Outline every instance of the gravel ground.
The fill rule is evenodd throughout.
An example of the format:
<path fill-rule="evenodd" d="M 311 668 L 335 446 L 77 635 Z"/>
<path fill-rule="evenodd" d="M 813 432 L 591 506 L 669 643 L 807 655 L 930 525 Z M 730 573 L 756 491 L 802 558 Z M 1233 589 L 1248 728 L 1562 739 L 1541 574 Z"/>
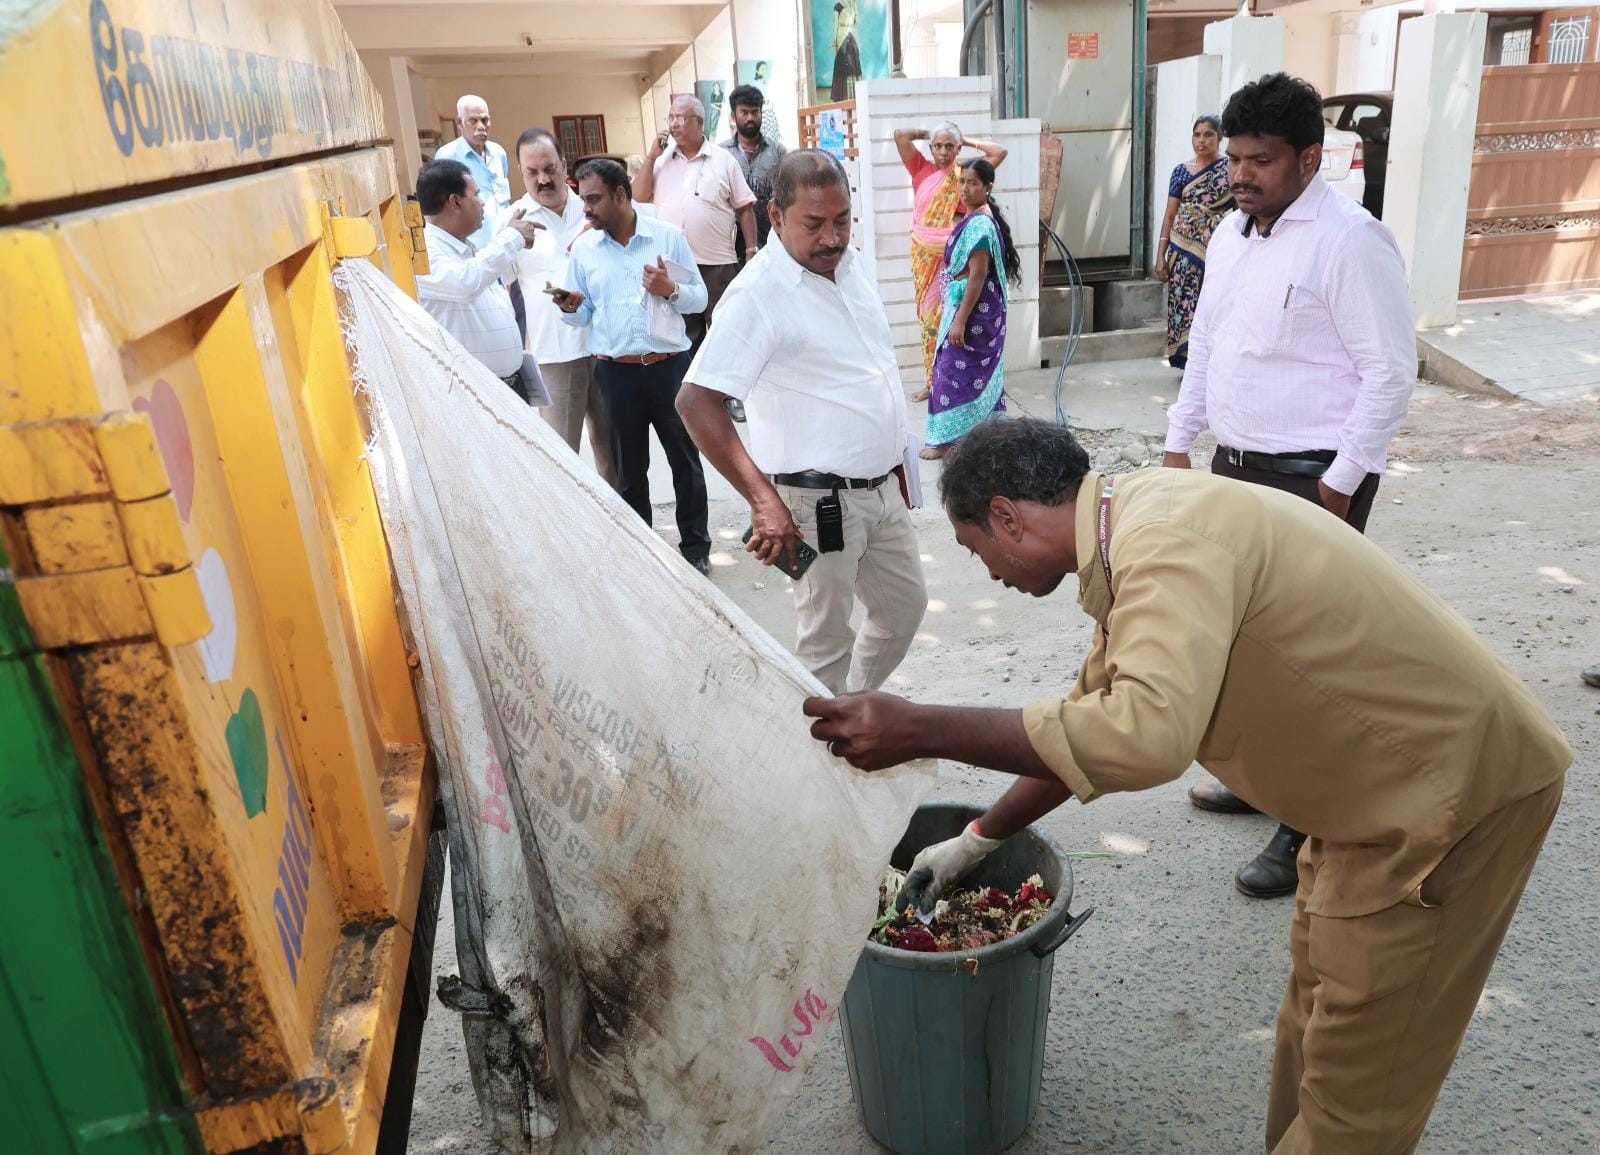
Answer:
<path fill-rule="evenodd" d="M 1578 668 L 1600 661 L 1600 415 L 1593 405 L 1543 409 L 1464 396 L 1421 386 L 1372 515 L 1369 534 L 1476 625 L 1488 643 L 1539 693 L 1577 751 L 1562 807 L 1420 1149 L 1425 1153 L 1578 1152 L 1600 1147 L 1600 960 L 1595 949 L 1600 872 L 1600 693 L 1579 683 Z M 1261 902 L 1237 894 L 1230 878 L 1271 836 L 1270 819 L 1202 814 L 1184 796 L 1201 772 L 1195 768 L 1183 780 L 1155 790 L 1062 807 L 1042 824 L 1068 850 L 1111 851 L 1115 858 L 1077 860 L 1074 909 L 1093 904 L 1097 913 L 1057 956 L 1039 1112 L 1014 1152 L 1260 1152 L 1274 1021 L 1287 973 L 1289 900 Z M 1068 589 L 1039 602 L 1000 588 L 955 544 L 937 508 L 917 512 L 931 599 L 923 633 L 889 688 L 921 700 L 1014 707 L 1067 689 L 1089 644 L 1090 626 Z M 1163 407 L 1176 391 L 1176 375 L 1152 363 L 1110 363 L 1074 371 L 1068 397 L 1072 421 L 1099 460 L 1121 470 L 1160 456 Z M 412 1133 L 414 1151 L 487 1154 L 455 1020 L 436 1003 L 425 1036 Z M 764 1151 L 842 1155 L 880 1151 L 859 1124 L 837 1029 L 816 1057 Z M 781 640 L 794 636 L 788 584 L 736 551 L 747 513 L 725 484 L 712 487 L 715 582 Z M 1005 787 L 1005 776 L 946 765 L 937 796 L 985 804 Z M 1030 373 L 1012 379 L 1013 407 L 1047 414 L 1053 373 Z M 451 930 L 440 927 L 437 971 L 454 973 Z M 937 466 L 923 477 L 932 495 Z"/>

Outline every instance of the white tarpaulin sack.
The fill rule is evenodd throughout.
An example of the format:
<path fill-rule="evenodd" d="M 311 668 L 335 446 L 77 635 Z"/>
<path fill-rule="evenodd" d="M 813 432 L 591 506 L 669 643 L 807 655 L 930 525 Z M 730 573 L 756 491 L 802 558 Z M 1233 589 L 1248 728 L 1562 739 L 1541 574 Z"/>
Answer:
<path fill-rule="evenodd" d="M 447 805 L 461 976 L 440 993 L 462 1012 L 484 1123 L 506 1148 L 558 1152 L 747 1152 L 760 1144 L 818 1050 L 874 918 L 878 879 L 915 806 L 933 784 L 930 766 L 866 775 L 833 758 L 809 734 L 801 700 L 824 691 L 796 660 L 654 534 L 542 420 L 373 266 L 354 259 L 337 272 L 358 379 L 369 398 L 371 463 L 395 572 L 421 664 L 427 720 Z"/>

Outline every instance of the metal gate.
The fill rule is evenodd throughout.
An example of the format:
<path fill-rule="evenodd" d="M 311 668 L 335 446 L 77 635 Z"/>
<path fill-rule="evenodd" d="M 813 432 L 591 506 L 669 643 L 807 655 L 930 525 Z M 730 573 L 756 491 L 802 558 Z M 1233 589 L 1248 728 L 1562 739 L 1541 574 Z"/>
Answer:
<path fill-rule="evenodd" d="M 1472 165 L 1461 279 L 1462 300 L 1600 287 L 1600 63 L 1493 67 L 1484 69 Z"/>

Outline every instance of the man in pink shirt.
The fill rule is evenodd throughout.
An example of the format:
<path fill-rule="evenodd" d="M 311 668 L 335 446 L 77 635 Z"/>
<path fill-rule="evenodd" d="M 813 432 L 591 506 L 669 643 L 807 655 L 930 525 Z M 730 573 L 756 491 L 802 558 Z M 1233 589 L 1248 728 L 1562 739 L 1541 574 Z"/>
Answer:
<path fill-rule="evenodd" d="M 657 217 L 684 230 L 708 291 L 708 303 L 703 313 L 685 316 L 692 353 L 697 353 L 721 296 L 739 270 L 734 239 L 735 223 L 742 235 L 747 253 L 754 254 L 758 247 L 755 198 L 736 160 L 724 149 L 715 146 L 705 138 L 705 110 L 701 100 L 682 94 L 673 103 L 666 132 L 654 137 L 644 166 L 633 183 L 635 201 L 655 204 Z"/>
<path fill-rule="evenodd" d="M 1335 193 L 1319 175 L 1324 131 L 1320 95 L 1304 81 L 1279 72 L 1238 90 L 1222 116 L 1230 183 L 1239 209 L 1218 226 L 1208 247 L 1206 274 L 1191 329 L 1189 358 L 1178 401 L 1170 409 L 1164 464 L 1189 469 L 1191 447 L 1208 425 L 1219 443 L 1210 468 L 1218 475 L 1290 491 L 1322 506 L 1363 533 L 1386 461 L 1387 446 L 1406 416 L 1418 362 L 1406 271 L 1392 233 L 1356 202 Z M 1236 874 L 1237 888 L 1254 898 L 1294 893 L 1302 834 L 1282 824 L 1265 850 Z M 1253 813 L 1255 808 L 1214 781 L 1190 790 L 1195 806 L 1223 813 Z"/>

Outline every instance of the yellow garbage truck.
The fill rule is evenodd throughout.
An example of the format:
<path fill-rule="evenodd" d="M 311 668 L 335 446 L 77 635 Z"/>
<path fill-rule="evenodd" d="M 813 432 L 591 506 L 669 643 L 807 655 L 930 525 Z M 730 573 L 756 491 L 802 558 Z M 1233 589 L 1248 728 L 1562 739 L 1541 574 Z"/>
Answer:
<path fill-rule="evenodd" d="M 436 793 L 374 495 L 330 270 L 337 259 L 364 256 L 412 292 L 422 229 L 399 193 L 379 100 L 331 6 L 321 0 L 248 0 L 187 4 L 146 0 L 63 0 L 1 5 L 0 10 L 0 524 L 0 1090 L 9 1150 L 32 1152 L 366 1152 L 405 1141 L 442 868 Z"/>

